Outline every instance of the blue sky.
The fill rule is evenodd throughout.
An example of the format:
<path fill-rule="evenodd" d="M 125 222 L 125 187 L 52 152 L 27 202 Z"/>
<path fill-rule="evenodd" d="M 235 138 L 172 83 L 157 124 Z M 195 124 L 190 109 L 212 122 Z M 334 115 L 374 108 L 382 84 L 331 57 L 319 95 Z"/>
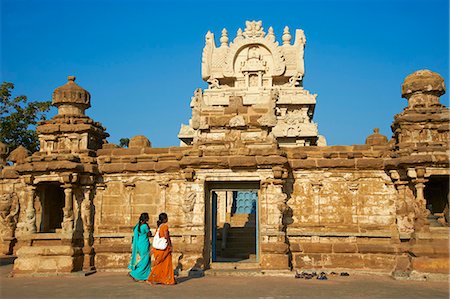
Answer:
<path fill-rule="evenodd" d="M 228 28 L 230 41 L 239 27 L 245 27 L 245 20 L 262 20 L 264 29 L 273 26 L 277 39 L 280 43 L 284 26 L 304 29 L 306 36 L 304 88 L 318 94 L 314 120 L 330 145 L 362 144 L 375 126 L 390 138 L 392 134 L 390 128 L 394 115 L 401 112 L 406 105 L 406 100 L 401 98 L 401 84 L 407 75 L 419 69 L 428 69 L 440 73 L 449 86 L 449 8 L 447 0 L 376 0 L 279 1 L 129 1 L 1 0 L 1 80 L 15 83 L 15 95 L 23 94 L 34 100 L 49 100 L 54 89 L 66 82 L 67 75 L 76 75 L 78 84 L 91 92 L 91 108 L 86 112 L 90 117 L 102 123 L 110 134 L 109 142 L 117 143 L 120 138 L 144 135 L 150 139 L 154 147 L 178 146 L 177 134 L 181 123 L 187 123 L 191 115 L 189 106 L 190 98 L 197 87 L 206 88 L 206 83 L 201 80 L 201 56 L 206 32 L 210 30 L 215 33 L 217 45 L 222 28 Z M 448 94 L 440 99 L 448 106 Z"/>

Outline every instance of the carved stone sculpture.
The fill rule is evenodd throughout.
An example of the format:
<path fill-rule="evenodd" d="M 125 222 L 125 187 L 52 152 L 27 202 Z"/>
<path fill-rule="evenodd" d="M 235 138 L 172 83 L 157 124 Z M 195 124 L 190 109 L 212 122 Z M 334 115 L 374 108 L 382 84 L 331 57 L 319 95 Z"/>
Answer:
<path fill-rule="evenodd" d="M 197 196 L 198 195 L 194 192 L 190 192 L 184 199 L 183 202 L 182 209 L 184 213 L 184 216 L 186 223 L 190 223 L 192 221 L 193 213 L 194 208 Z"/>
<path fill-rule="evenodd" d="M 7 238 L 13 238 L 17 223 L 19 210 L 19 204 L 17 195 L 14 193 L 6 194 L 0 195 L 0 236 L 3 241 Z"/>

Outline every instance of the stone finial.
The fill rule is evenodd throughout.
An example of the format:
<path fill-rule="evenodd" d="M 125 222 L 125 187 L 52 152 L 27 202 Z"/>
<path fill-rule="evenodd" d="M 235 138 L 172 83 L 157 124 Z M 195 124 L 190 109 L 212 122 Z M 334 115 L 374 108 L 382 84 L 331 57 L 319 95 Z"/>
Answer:
<path fill-rule="evenodd" d="M 290 44 L 292 37 L 289 31 L 289 27 L 287 26 L 285 26 L 282 37 L 283 43 L 283 45 L 290 45 Z"/>
<path fill-rule="evenodd" d="M 151 143 L 148 138 L 142 135 L 138 135 L 136 136 L 131 138 L 128 145 L 128 148 L 138 148 L 147 147 L 151 147 Z"/>
<path fill-rule="evenodd" d="M 222 46 L 226 47 L 228 44 L 229 39 L 228 37 L 228 33 L 226 29 L 227 28 L 223 28 L 222 33 L 222 35 L 220 39 L 221 45 Z"/>
<path fill-rule="evenodd" d="M 374 133 L 370 135 L 366 138 L 365 144 L 370 145 L 383 145 L 388 143 L 388 141 L 387 137 L 379 133 L 379 128 L 374 128 L 373 131 Z"/>
<path fill-rule="evenodd" d="M 243 39 L 244 38 L 242 29 L 240 28 L 238 28 L 235 39 L 234 38 L 234 42 L 236 42 Z"/>
<path fill-rule="evenodd" d="M 68 82 L 64 85 L 55 89 L 53 93 L 52 100 L 52 104 L 58 108 L 58 115 L 84 115 L 84 111 L 90 107 L 90 93 L 75 83 L 76 77 L 74 76 L 68 76 Z"/>
<path fill-rule="evenodd" d="M 275 41 L 275 37 L 273 28 L 271 25 L 268 30 L 268 32 L 266 36 L 267 39 L 273 42 Z"/>
<path fill-rule="evenodd" d="M 440 105 L 439 101 L 439 97 L 445 93 L 446 89 L 444 79 L 438 74 L 429 70 L 419 70 L 411 74 L 406 77 L 402 86 L 402 97 L 408 99 L 408 107 L 423 106 L 427 107 L 429 106 Z"/>
<path fill-rule="evenodd" d="M 23 146 L 21 145 L 11 152 L 8 158 L 8 160 L 12 161 L 13 163 L 18 164 L 24 163 L 26 158 L 30 156 L 30 151 Z"/>

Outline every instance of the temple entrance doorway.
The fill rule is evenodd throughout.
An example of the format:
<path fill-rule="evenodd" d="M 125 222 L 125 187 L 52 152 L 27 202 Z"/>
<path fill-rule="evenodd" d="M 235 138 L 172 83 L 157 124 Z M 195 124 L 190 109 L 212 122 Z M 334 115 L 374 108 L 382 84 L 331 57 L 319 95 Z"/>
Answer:
<path fill-rule="evenodd" d="M 61 188 L 60 184 L 54 183 L 49 183 L 45 184 L 38 185 L 38 191 L 40 200 L 38 204 L 36 216 L 37 216 L 36 223 L 38 232 L 44 233 L 48 233 L 55 232 L 61 228 L 63 220 L 63 210 L 65 202 L 65 196 L 63 188 Z"/>
<path fill-rule="evenodd" d="M 426 201 L 427 208 L 430 212 L 429 220 L 430 222 L 430 226 L 449 226 L 449 200 L 450 202 L 449 193 L 449 176 L 443 175 L 433 175 L 429 177 L 429 181 L 425 184 L 424 194 Z"/>
<path fill-rule="evenodd" d="M 207 210 L 209 227 L 210 243 L 210 261 L 213 263 L 254 263 L 258 262 L 258 206 L 259 182 L 225 182 L 216 182 L 208 185 L 209 208 Z"/>

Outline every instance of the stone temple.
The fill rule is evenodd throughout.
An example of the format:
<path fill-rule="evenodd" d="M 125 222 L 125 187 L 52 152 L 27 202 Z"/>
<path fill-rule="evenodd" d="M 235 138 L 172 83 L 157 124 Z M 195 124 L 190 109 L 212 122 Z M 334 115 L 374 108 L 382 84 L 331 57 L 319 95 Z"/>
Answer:
<path fill-rule="evenodd" d="M 179 147 L 154 148 L 145 136 L 135 136 L 130 141 L 127 149 L 106 142 L 108 134 L 103 126 L 85 114 L 91 103 L 91 94 L 75 83 L 75 77 L 69 77 L 66 84 L 55 89 L 52 100 L 59 114 L 37 126 L 40 143 L 40 152 L 30 153 L 22 146 L 9 153 L 7 145 L 1 144 L 0 215 L 2 254 L 16 254 L 13 275 L 65 274 L 75 272 L 110 271 L 125 270 L 130 258 L 132 229 L 141 212 L 149 212 L 152 231 L 159 212 L 168 212 L 174 247 L 174 265 L 177 271 L 199 268 L 211 271 L 226 269 L 283 270 L 297 269 L 301 270 L 371 272 L 390 274 L 397 277 L 449 276 L 449 109 L 440 103 L 439 97 L 446 92 L 442 76 L 427 70 L 420 70 L 406 77 L 401 88 L 406 108 L 393 117 L 391 139 L 378 133 L 377 129 L 361 144 L 329 147 L 313 119 L 317 96 L 303 87 L 305 36 L 301 29 L 292 34 L 286 26 L 279 44 L 271 27 L 265 32 L 261 21 L 247 21 L 244 30 L 239 29 L 231 41 L 225 28 L 217 44 L 213 33 L 207 32 L 202 58 L 202 78 L 209 84 L 206 90 L 196 89 L 191 100 L 192 118 L 179 129 Z"/>

